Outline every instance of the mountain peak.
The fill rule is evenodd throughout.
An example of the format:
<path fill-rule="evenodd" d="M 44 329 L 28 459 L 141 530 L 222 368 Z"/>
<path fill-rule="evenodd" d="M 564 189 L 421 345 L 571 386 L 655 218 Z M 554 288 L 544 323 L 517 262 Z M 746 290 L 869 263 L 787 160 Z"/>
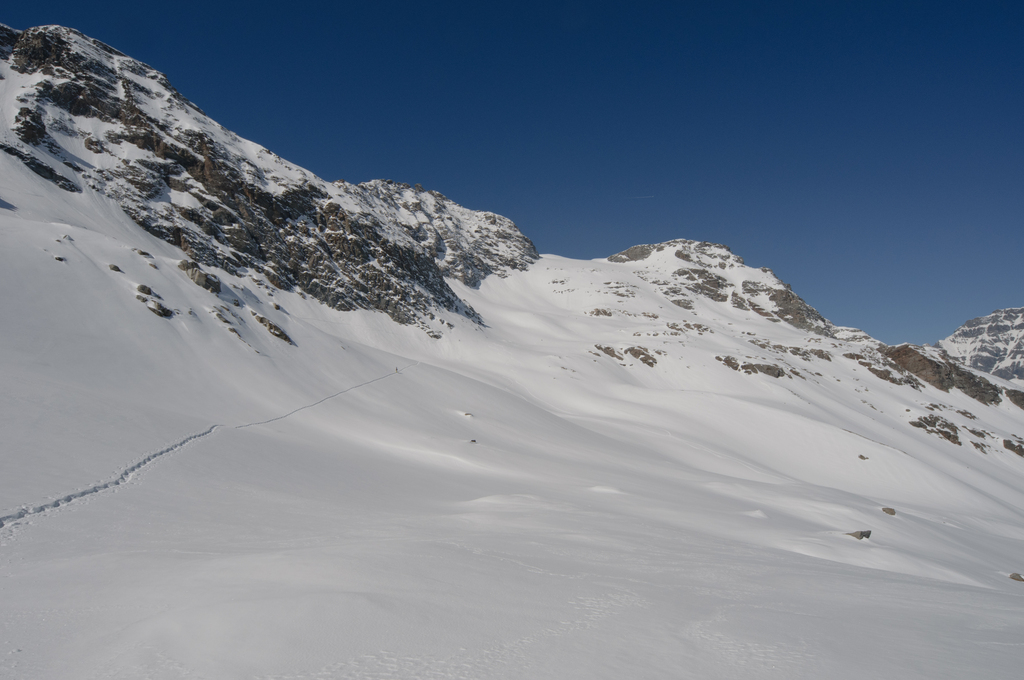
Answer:
<path fill-rule="evenodd" d="M 728 246 L 707 242 L 678 239 L 662 243 L 637 245 L 609 257 L 609 262 L 637 264 L 646 269 L 675 305 L 692 310 L 695 299 L 703 299 L 753 312 L 774 322 L 783 321 L 798 328 L 828 337 L 835 337 L 836 327 L 796 294 L 767 267 L 756 269 L 745 265 L 742 258 L 734 254 Z"/>
<path fill-rule="evenodd" d="M 1024 382 L 1024 307 L 997 310 L 988 315 L 969 320 L 948 337 L 937 343 L 942 349 L 969 366 L 1004 379 Z"/>
<path fill-rule="evenodd" d="M 343 182 L 329 183 L 219 126 L 171 86 L 164 75 L 102 43 L 64 26 L 43 26 L 20 31 L 0 30 L 0 76 L 8 80 L 0 104 L 9 114 L 0 134 L 0 149 L 26 172 L 67 192 L 97 194 L 115 202 L 139 227 L 179 247 L 190 260 L 231 273 L 256 273 L 278 288 L 301 291 L 336 309 L 377 309 L 399 322 L 424 325 L 440 310 L 478 319 L 476 313 L 449 287 L 450 278 L 474 288 L 486 277 L 528 267 L 538 257 L 533 245 L 508 218 L 464 208 L 438 193 L 383 180 L 354 185 Z"/>

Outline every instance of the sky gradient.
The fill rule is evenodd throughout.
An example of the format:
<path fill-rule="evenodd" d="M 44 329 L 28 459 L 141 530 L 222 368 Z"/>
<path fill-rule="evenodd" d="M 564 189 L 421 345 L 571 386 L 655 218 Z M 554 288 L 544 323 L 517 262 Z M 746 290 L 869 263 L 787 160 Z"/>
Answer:
<path fill-rule="evenodd" d="M 435 189 L 465 206 L 511 217 L 543 252 L 579 258 L 603 257 L 637 244 L 685 238 L 726 243 L 751 266 L 767 266 L 834 323 L 860 327 L 886 343 L 936 341 L 970 318 L 1024 303 L 1024 2 L 847 2 L 507 3 L 296 3 L 263 11 L 248 3 L 53 2 L 31 8 L 27 2 L 0 10 L 0 22 L 18 29 L 44 24 L 69 25 L 163 71 L 177 88 L 219 123 L 329 180 L 392 179 Z"/>

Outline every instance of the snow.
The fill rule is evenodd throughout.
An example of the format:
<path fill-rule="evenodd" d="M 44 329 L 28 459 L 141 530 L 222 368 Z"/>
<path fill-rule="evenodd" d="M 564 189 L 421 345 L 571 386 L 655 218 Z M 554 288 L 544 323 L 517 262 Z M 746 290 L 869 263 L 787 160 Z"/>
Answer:
<path fill-rule="evenodd" d="M 341 312 L 223 271 L 220 298 L 196 286 L 175 266 L 181 252 L 149 236 L 91 193 L 35 201 L 33 179 L 2 158 L 6 201 L 18 210 L 0 210 L 3 438 L 0 515 L 8 516 L 0 533 L 0 676 L 29 678 L 230 678 L 963 677 L 1017 677 L 1024 588 L 1006 576 L 1024 569 L 1024 463 L 997 445 L 984 454 L 905 425 L 933 403 L 978 416 L 970 425 L 1003 436 L 1024 432 L 1015 406 L 985 407 L 961 394 L 913 390 L 876 379 L 841 353 L 865 347 L 813 335 L 722 304 L 699 300 L 693 312 L 673 306 L 637 273 L 659 263 L 580 262 L 546 255 L 529 270 L 455 289 L 486 320 L 483 328 L 453 315 L 438 341 L 372 312 Z M 716 353 L 789 363 L 805 379 L 741 374 L 715 360 Z M 752 345 L 746 332 L 782 345 L 827 347 L 832 362 L 779 355 Z M 660 349 L 655 367 L 597 352 L 595 345 Z M 177 315 L 160 319 L 135 298 L 138 283 L 149 285 Z M 279 323 L 296 342 L 288 346 L 255 324 L 246 306 Z M 670 335 L 669 323 L 703 323 L 707 330 Z M 861 542 L 845 534 L 864 528 L 873 534 Z M 596 306 L 613 310 L 612 316 L 588 316 Z M 231 320 L 237 338 L 211 312 Z"/>
<path fill-rule="evenodd" d="M 136 226 L 113 200 L 91 190 L 69 194 L 0 155 L 0 678 L 312 679 L 317 678 L 1017 678 L 1024 585 L 1007 577 L 1024 569 L 1024 459 L 1003 447 L 1002 440 L 1024 436 L 1024 411 L 1007 401 L 987 407 L 963 394 L 887 383 L 844 354 L 873 356 L 875 342 L 861 331 L 840 327 L 832 339 L 692 294 L 693 310 L 673 305 L 665 292 L 678 269 L 711 267 L 737 290 L 746 281 L 781 286 L 771 271 L 752 269 L 722 247 L 683 241 L 697 259 L 685 263 L 670 247 L 635 262 L 577 261 L 546 254 L 524 271 L 503 271 L 472 285 L 449 281 L 484 324 L 447 312 L 424 324 L 440 338 L 369 311 L 341 313 L 249 274 L 210 270 L 224 284 L 218 296 L 194 284 L 177 266 L 184 254 Z M 414 227 L 430 222 L 436 241 L 516 255 L 497 238 L 512 222 L 403 185 L 321 183 L 332 199 L 350 210 L 387 215 L 388 238 L 411 240 Z M 317 178 L 223 129 L 193 109 L 177 110 L 162 77 L 118 56 L 156 97 L 143 103 L 151 115 L 201 129 L 232 149 L 272 193 Z M 934 413 L 958 426 L 962 447 L 908 423 Z M 22 76 L 7 69 L 0 124 L 11 127 Z M 780 367 L 780 378 L 728 368 L 723 357 Z M 175 315 L 161 319 L 136 297 L 147 285 Z M 255 320 L 254 312 L 283 328 L 294 344 L 275 338 Z M 194 206 L 196 198 L 174 190 L 164 200 Z M 93 157 L 71 137 L 61 145 Z"/>

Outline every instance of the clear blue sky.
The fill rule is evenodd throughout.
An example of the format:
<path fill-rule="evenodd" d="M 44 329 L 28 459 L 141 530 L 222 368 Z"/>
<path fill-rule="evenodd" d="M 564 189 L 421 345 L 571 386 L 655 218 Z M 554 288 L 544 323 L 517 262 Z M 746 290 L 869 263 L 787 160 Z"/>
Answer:
<path fill-rule="evenodd" d="M 177 88 L 223 125 L 330 180 L 392 179 L 430 187 L 469 207 L 507 214 L 545 252 L 580 258 L 603 257 L 635 244 L 685 238 L 725 243 L 754 266 L 768 266 L 836 324 L 858 326 L 887 343 L 936 341 L 970 318 L 1024 302 L 1024 2 L 864 1 L 544 2 L 217 3 L 70 2 L 50 0 L 44 3 L 9 3 L 0 12 L 0 21 L 18 29 L 52 22 L 77 28 L 166 73 Z"/>

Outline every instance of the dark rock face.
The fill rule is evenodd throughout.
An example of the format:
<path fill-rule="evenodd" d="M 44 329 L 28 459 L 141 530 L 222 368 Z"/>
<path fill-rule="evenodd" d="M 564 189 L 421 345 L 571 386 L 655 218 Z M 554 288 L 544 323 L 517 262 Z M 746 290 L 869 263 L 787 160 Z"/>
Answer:
<path fill-rule="evenodd" d="M 630 347 L 625 350 L 625 353 L 630 355 L 639 360 L 646 365 L 653 368 L 657 363 L 657 360 L 648 352 L 650 351 L 643 347 Z"/>
<path fill-rule="evenodd" d="M 256 321 L 265 327 L 273 336 L 290 344 L 295 344 L 292 340 L 282 328 L 262 315 L 260 315 L 253 311 L 253 315 Z"/>
<path fill-rule="evenodd" d="M 761 364 L 745 363 L 740 368 L 745 372 L 753 374 L 754 373 L 761 373 L 772 377 L 779 378 L 786 375 L 784 370 L 779 366 L 771 364 Z"/>
<path fill-rule="evenodd" d="M 915 375 L 922 380 L 939 389 L 947 392 L 954 387 L 984 404 L 997 404 L 1001 402 L 1000 389 L 988 381 L 974 374 L 947 358 L 941 361 L 927 356 L 912 345 L 899 345 L 901 346 L 882 348 L 882 352 L 899 367 Z"/>
<path fill-rule="evenodd" d="M 936 415 L 927 415 L 920 418 L 909 423 L 911 426 L 919 428 L 944 439 L 959 446 L 963 445 L 962 444 L 959 437 L 959 430 L 956 425 L 947 420 Z"/>
<path fill-rule="evenodd" d="M 730 297 L 728 290 L 732 285 L 723 277 L 710 271 L 698 269 L 687 269 L 676 272 L 679 277 L 694 283 L 685 286 L 688 290 L 698 295 L 704 296 L 717 302 L 726 302 Z"/>
<path fill-rule="evenodd" d="M 1024 380 L 1024 307 L 998 310 L 987 316 L 975 318 L 967 322 L 939 344 L 945 350 L 972 368 L 1009 380 Z"/>
<path fill-rule="evenodd" d="M 18 159 L 32 172 L 62 189 L 69 192 L 78 193 L 82 191 L 80 187 L 61 173 L 29 153 L 0 141 L 0 150 Z"/>
<path fill-rule="evenodd" d="M 651 253 L 655 251 L 656 246 L 652 245 L 637 245 L 619 253 L 613 255 L 608 258 L 609 261 L 623 263 L 621 262 L 638 261 L 646 259 Z"/>
<path fill-rule="evenodd" d="M 775 290 L 770 293 L 769 298 L 776 306 L 776 315 L 784 321 L 798 328 L 814 332 L 826 326 L 828 322 L 812 307 L 792 291 L 787 283 L 784 288 Z"/>
<path fill-rule="evenodd" d="M 0 149 L 17 158 L 32 172 L 68 191 L 95 190 L 115 200 L 140 227 L 181 248 L 191 261 L 235 274 L 259 275 L 278 288 L 300 290 L 337 310 L 376 309 L 401 323 L 423 323 L 441 311 L 479 320 L 477 314 L 456 295 L 447 279 L 475 287 L 486 277 L 526 268 L 538 258 L 534 245 L 506 217 L 464 209 L 438 193 L 384 180 L 356 186 L 342 182 L 331 184 L 224 130 L 172 87 L 163 74 L 71 29 L 49 26 L 22 31 L 0 30 L 0 57 L 16 72 L 40 77 L 17 94 L 23 106 L 11 131 L 0 130 Z M 101 136 L 94 136 L 90 119 L 114 126 Z M 81 159 L 68 150 L 74 138 L 90 152 Z"/>
<path fill-rule="evenodd" d="M 178 268 L 185 272 L 190 279 L 199 286 L 215 294 L 221 293 L 221 282 L 216 276 L 204 272 L 196 263 L 183 260 L 178 263 Z"/>

